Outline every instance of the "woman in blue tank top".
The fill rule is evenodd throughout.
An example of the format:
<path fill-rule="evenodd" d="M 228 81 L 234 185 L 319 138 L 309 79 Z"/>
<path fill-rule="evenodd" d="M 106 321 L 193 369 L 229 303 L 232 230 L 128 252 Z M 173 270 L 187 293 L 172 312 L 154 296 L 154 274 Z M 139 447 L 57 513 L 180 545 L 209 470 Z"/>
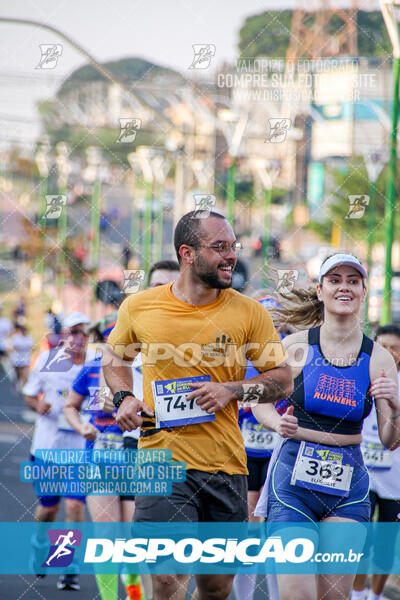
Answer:
<path fill-rule="evenodd" d="M 264 489 L 255 513 L 267 517 L 268 522 L 340 522 L 349 521 L 368 522 L 370 512 L 369 493 L 369 479 L 360 448 L 362 424 L 375 402 L 380 438 L 385 447 L 393 449 L 400 444 L 400 412 L 396 366 L 390 354 L 363 334 L 360 323 L 360 311 L 366 292 L 365 281 L 366 271 L 356 257 L 346 254 L 335 254 L 322 263 L 316 290 L 295 290 L 286 298 L 291 304 L 279 311 L 285 322 L 297 326 L 314 326 L 284 338 L 295 380 L 293 393 L 289 399 L 289 407 L 285 415 L 280 416 L 271 405 L 259 405 L 253 409 L 256 418 L 266 426 L 278 431 L 283 437 L 268 475 L 268 482 Z M 278 576 L 280 600 L 335 600 L 349 597 L 354 575 L 332 575 L 317 576 L 317 582 L 314 575 L 290 575 Z"/>

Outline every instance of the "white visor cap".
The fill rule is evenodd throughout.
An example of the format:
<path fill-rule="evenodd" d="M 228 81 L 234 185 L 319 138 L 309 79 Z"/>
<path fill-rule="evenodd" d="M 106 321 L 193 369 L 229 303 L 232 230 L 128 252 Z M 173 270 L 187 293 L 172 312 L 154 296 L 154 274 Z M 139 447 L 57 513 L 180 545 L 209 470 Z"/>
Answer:
<path fill-rule="evenodd" d="M 79 324 L 89 325 L 91 322 L 89 318 L 84 314 L 81 312 L 74 312 L 64 318 L 63 322 L 63 326 L 64 330 L 67 330 Z"/>
<path fill-rule="evenodd" d="M 349 254 L 335 254 L 325 261 L 321 267 L 318 280 L 320 284 L 323 277 L 330 271 L 335 267 L 344 265 L 349 266 L 354 268 L 361 274 L 363 278 L 367 278 L 367 272 L 363 266 L 357 258 Z"/>

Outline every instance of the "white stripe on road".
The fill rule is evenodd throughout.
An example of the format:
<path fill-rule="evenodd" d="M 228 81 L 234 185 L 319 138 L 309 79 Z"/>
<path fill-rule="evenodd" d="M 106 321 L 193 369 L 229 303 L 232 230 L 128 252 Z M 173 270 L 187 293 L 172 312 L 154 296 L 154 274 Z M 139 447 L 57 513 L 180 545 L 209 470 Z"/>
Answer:
<path fill-rule="evenodd" d="M 0 433 L 0 443 L 5 443 L 10 444 L 15 443 L 22 437 L 16 434 Z"/>

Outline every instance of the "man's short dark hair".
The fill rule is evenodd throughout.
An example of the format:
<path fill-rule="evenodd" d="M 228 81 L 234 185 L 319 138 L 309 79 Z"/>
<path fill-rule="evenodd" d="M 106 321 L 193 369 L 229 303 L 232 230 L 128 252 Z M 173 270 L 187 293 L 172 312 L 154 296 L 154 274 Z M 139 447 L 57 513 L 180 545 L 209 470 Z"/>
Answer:
<path fill-rule="evenodd" d="M 149 271 L 148 278 L 148 283 L 150 282 L 152 275 L 155 271 L 162 270 L 170 271 L 171 272 L 180 270 L 179 264 L 177 261 L 173 260 L 163 260 L 157 262 L 152 265 Z"/>
<path fill-rule="evenodd" d="M 375 336 L 375 340 L 378 338 L 376 337 L 387 334 L 395 335 L 400 338 L 400 326 L 396 324 L 393 323 L 382 326 L 379 326 L 376 331 Z"/>
<path fill-rule="evenodd" d="M 200 233 L 201 224 L 206 219 L 196 217 L 197 211 L 192 211 L 182 216 L 182 217 L 176 225 L 174 233 L 174 245 L 179 263 L 181 262 L 181 258 L 179 252 L 180 247 L 184 244 L 191 246 L 196 246 L 201 242 Z M 210 210 L 209 216 L 225 220 L 225 217 L 219 213 Z"/>

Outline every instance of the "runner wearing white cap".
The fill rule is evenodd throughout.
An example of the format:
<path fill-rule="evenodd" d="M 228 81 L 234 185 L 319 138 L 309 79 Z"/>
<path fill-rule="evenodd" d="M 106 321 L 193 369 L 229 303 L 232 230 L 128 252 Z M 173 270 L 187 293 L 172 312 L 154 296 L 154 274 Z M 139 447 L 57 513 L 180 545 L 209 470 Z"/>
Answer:
<path fill-rule="evenodd" d="M 87 327 L 90 323 L 90 319 L 82 313 L 76 312 L 66 317 L 64 321 L 65 334 L 63 344 L 57 348 L 52 349 L 39 354 L 36 362 L 22 391 L 27 405 L 37 413 L 35 426 L 31 448 L 31 456 L 33 460 L 36 451 L 40 449 L 83 449 L 85 445 L 85 439 L 76 433 L 66 420 L 63 414 L 63 409 L 66 396 L 76 376 L 81 369 L 86 357 L 86 350 L 88 338 Z M 35 511 L 35 519 L 41 522 L 49 522 L 54 521 L 60 506 L 60 496 L 39 496 L 39 503 Z M 67 496 L 65 500 L 66 522 L 76 522 L 84 520 L 84 508 L 85 498 L 81 496 Z M 58 589 L 79 589 L 79 582 L 76 574 L 60 575 L 57 585 Z M 41 540 L 35 540 L 40 544 Z"/>

